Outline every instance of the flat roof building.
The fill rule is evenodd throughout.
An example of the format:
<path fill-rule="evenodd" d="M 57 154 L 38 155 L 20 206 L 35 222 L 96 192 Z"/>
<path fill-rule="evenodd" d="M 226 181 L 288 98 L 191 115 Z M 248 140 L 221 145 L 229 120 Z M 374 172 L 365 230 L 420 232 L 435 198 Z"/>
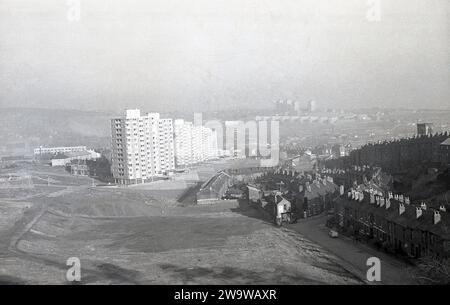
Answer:
<path fill-rule="evenodd" d="M 39 147 L 34 149 L 34 155 L 51 154 L 63 153 L 76 152 L 82 152 L 87 150 L 86 146 L 63 147 L 45 147 L 41 146 Z"/>
<path fill-rule="evenodd" d="M 216 132 L 211 129 L 204 126 L 195 126 L 192 122 L 188 122 L 181 119 L 174 120 L 174 135 L 175 157 L 175 163 L 177 167 L 182 167 L 212 159 L 218 157 L 217 136 Z"/>
<path fill-rule="evenodd" d="M 126 110 L 125 117 L 112 119 L 111 121 L 112 151 L 112 174 L 117 183 L 126 184 L 142 182 L 155 176 L 165 174 L 175 169 L 173 129 L 172 119 L 161 119 L 159 113 L 148 113 L 142 116 L 139 109 Z"/>

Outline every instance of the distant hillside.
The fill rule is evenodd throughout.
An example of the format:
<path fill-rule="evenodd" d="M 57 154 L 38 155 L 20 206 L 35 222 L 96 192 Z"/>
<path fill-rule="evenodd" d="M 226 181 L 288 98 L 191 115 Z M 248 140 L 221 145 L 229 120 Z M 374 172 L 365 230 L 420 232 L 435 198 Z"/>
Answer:
<path fill-rule="evenodd" d="M 51 145 L 85 145 L 93 148 L 109 146 L 109 119 L 117 115 L 113 113 L 70 110 L 50 109 L 14 108 L 0 108 L 1 117 L 0 124 L 0 155 L 7 155 L 30 154 L 33 148 L 42 145 L 46 146 Z"/>

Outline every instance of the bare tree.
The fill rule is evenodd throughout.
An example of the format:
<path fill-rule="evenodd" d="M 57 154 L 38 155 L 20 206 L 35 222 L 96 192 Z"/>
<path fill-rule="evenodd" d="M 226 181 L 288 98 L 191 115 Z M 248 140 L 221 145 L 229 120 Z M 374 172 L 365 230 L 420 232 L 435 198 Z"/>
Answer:
<path fill-rule="evenodd" d="M 417 269 L 414 276 L 420 283 L 425 284 L 450 285 L 450 259 L 439 260 L 435 258 L 429 257 L 424 258 L 420 259 L 417 265 Z"/>

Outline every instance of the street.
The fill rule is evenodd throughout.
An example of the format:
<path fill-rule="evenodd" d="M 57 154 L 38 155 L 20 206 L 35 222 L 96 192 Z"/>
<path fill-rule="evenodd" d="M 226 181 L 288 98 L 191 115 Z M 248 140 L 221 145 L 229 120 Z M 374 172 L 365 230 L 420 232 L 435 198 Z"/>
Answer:
<path fill-rule="evenodd" d="M 342 267 L 367 283 L 366 275 L 367 271 L 370 267 L 366 265 L 367 259 L 371 257 L 376 257 L 380 259 L 381 263 L 381 282 L 378 284 L 405 284 L 416 284 L 410 272 L 407 264 L 396 259 L 383 252 L 374 249 L 367 245 L 360 242 L 356 243 L 349 238 L 341 235 L 337 238 L 331 238 L 328 234 L 329 229 L 325 226 L 326 218 L 325 214 L 320 216 L 300 220 L 294 224 L 287 225 L 284 227 L 293 230 L 301 234 L 307 238 L 321 246 L 333 254 L 341 259 L 344 264 Z"/>

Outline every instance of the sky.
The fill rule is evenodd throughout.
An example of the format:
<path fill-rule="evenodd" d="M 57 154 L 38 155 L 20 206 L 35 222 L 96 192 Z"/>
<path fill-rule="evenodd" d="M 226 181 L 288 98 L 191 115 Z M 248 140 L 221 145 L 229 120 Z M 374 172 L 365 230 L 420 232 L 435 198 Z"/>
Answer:
<path fill-rule="evenodd" d="M 269 107 L 274 100 L 287 99 L 303 102 L 314 99 L 319 107 L 335 108 L 372 107 L 450 108 L 450 0 L 191 0 L 79 0 L 80 13 L 77 19 L 76 0 L 0 0 L 0 107 L 28 107 L 118 111 L 127 108 L 141 108 L 157 111 L 178 110 L 195 111 Z"/>

